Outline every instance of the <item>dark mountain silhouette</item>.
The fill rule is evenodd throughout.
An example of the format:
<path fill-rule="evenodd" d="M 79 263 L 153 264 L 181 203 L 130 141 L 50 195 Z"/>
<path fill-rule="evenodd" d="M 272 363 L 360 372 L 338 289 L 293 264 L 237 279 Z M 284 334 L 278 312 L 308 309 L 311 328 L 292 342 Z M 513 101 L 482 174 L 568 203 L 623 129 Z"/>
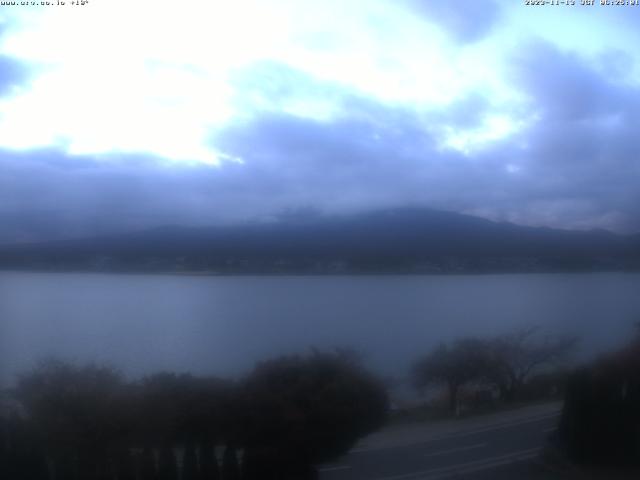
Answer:
<path fill-rule="evenodd" d="M 347 216 L 289 216 L 273 222 L 211 227 L 165 227 L 124 235 L 0 247 L 0 267 L 58 270 L 136 271 L 193 271 L 225 273 L 370 273 L 471 272 L 640 270 L 640 235 L 618 235 L 604 230 L 576 231 L 527 227 L 497 222 L 455 213 L 418 208 L 401 208 Z"/>

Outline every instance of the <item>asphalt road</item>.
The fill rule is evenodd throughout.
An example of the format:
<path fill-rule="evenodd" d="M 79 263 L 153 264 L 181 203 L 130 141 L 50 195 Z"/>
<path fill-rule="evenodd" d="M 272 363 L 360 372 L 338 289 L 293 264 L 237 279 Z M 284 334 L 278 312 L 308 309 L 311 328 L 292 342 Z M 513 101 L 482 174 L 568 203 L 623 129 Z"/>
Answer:
<path fill-rule="evenodd" d="M 522 415 L 494 416 L 483 422 L 462 420 L 453 428 L 441 428 L 430 436 L 428 430 L 429 426 L 425 424 L 423 436 L 406 430 L 407 441 L 402 442 L 402 432 L 394 432 L 385 446 L 384 431 L 374 446 L 357 448 L 334 464 L 320 466 L 320 480 L 431 480 L 452 478 L 463 479 L 523 479 L 520 469 L 537 457 L 547 438 L 555 428 L 558 420 L 558 408 L 552 406 L 545 410 L 523 410 Z"/>

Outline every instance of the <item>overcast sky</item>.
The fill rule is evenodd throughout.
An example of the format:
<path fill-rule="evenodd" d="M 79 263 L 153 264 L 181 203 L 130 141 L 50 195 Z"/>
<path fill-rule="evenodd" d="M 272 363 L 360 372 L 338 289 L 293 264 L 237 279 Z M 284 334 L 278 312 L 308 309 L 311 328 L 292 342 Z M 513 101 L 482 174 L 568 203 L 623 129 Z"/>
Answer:
<path fill-rule="evenodd" d="M 605 228 L 621 232 L 640 232 L 640 48 L 640 7 L 628 6 L 526 6 L 520 0 L 242 0 L 226 1 L 90 0 L 85 6 L 1 6 L 0 15 L 0 241 L 32 240 L 144 228 L 166 224 L 202 224 L 267 218 L 289 209 L 314 208 L 331 214 L 405 205 L 420 205 L 524 224 L 569 228 Z"/>

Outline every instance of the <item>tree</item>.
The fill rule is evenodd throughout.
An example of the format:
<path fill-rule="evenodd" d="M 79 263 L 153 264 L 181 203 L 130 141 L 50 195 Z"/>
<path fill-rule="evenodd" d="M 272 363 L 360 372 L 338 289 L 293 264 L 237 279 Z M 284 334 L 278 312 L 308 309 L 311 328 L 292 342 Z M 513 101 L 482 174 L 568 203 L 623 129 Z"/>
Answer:
<path fill-rule="evenodd" d="M 144 446 L 156 449 L 161 449 L 176 442 L 181 432 L 184 417 L 187 411 L 187 389 L 191 387 L 192 379 L 191 375 L 182 375 L 166 372 L 161 372 L 145 377 L 136 384 L 137 435 Z"/>
<path fill-rule="evenodd" d="M 220 475 L 218 461 L 215 454 L 213 445 L 210 443 L 202 443 L 199 448 L 200 470 L 200 480 L 220 480 Z"/>
<path fill-rule="evenodd" d="M 379 381 L 368 373 L 352 359 L 347 359 L 341 354 L 315 352 L 308 356 L 285 356 L 259 364 L 244 382 L 241 394 L 243 416 L 241 442 L 245 450 L 244 473 L 248 480 L 252 478 L 252 472 L 259 473 L 259 479 L 276 478 L 280 480 L 315 478 L 313 465 L 333 459 L 347 452 L 360 437 L 380 427 L 384 422 L 388 409 L 388 398 L 385 390 Z"/>
<path fill-rule="evenodd" d="M 442 344 L 430 353 L 418 360 L 413 367 L 412 374 L 414 386 L 419 389 L 423 389 L 432 385 L 443 385 L 447 387 L 449 399 L 449 410 L 453 413 L 457 412 L 459 392 L 462 387 L 469 382 L 482 379 L 482 375 L 486 370 L 486 351 L 484 342 L 474 338 L 465 338 L 454 341 L 451 345 Z"/>
<path fill-rule="evenodd" d="M 44 440 L 56 466 L 58 477 L 66 476 L 62 472 L 71 468 L 75 457 L 80 476 L 87 478 L 104 478 L 107 474 L 109 453 L 118 449 L 129 427 L 122 419 L 121 400 L 124 393 L 124 384 L 120 375 L 111 368 L 93 365 L 79 366 L 53 359 L 40 363 L 35 369 L 19 379 L 17 390 L 17 396 L 24 406 Z"/>
<path fill-rule="evenodd" d="M 187 374 L 178 374 L 167 372 L 162 372 L 143 378 L 137 385 L 137 409 L 138 433 L 142 442 L 157 448 L 167 445 L 184 444 L 211 444 L 220 437 L 225 419 L 225 409 L 231 395 L 232 386 L 231 382 L 211 377 L 200 378 Z"/>
<path fill-rule="evenodd" d="M 115 467 L 116 473 L 118 480 L 136 480 L 135 469 L 135 465 L 133 457 L 131 452 L 127 446 L 123 446 L 117 453 L 115 459 Z"/>
<path fill-rule="evenodd" d="M 18 478 L 22 480 L 48 480 L 48 474 L 45 453 L 42 448 L 39 437 L 32 427 L 31 423 L 16 412 L 6 412 L 0 411 L 0 477 L 9 479 Z M 0 409 L 2 406 L 0 397 Z"/>
<path fill-rule="evenodd" d="M 157 480 L 157 467 L 153 452 L 149 447 L 145 447 L 142 451 L 140 458 L 140 480 Z"/>
<path fill-rule="evenodd" d="M 167 444 L 160 448 L 158 463 L 158 480 L 178 480 L 178 469 L 175 454 L 171 446 Z"/>
<path fill-rule="evenodd" d="M 229 441 L 225 436 L 230 429 L 229 425 L 235 423 L 235 417 L 229 413 L 228 405 L 232 404 L 233 386 L 231 382 L 212 377 L 196 377 L 189 374 L 178 374 L 167 372 L 161 372 L 146 377 L 136 383 L 137 442 L 145 447 L 159 451 L 158 462 L 158 475 L 162 478 L 175 478 L 177 474 L 176 460 L 172 448 L 183 446 L 185 451 L 182 467 L 182 478 L 187 479 L 199 477 L 213 480 L 219 477 L 218 466 L 214 454 L 214 445 L 222 441 Z M 197 460 L 196 450 L 200 451 L 200 461 Z"/>
<path fill-rule="evenodd" d="M 223 456 L 223 466 L 222 464 L 223 478 L 225 480 L 239 480 L 241 477 L 240 472 L 240 468 L 238 463 L 237 454 L 235 447 L 231 444 L 227 444 L 224 451 Z"/>
<path fill-rule="evenodd" d="M 486 379 L 497 386 L 502 400 L 509 402 L 517 400 L 518 394 L 529 377 L 540 369 L 557 364 L 568 357 L 573 351 L 577 343 L 577 336 L 539 336 L 540 328 L 536 326 L 528 327 L 520 328 L 508 334 L 497 337 L 488 341 L 486 345 L 487 356 L 483 364 L 486 368 L 484 375 Z"/>
<path fill-rule="evenodd" d="M 182 466 L 182 480 L 198 480 L 198 462 L 197 458 L 195 445 L 191 442 L 187 442 L 184 452 Z"/>
<path fill-rule="evenodd" d="M 578 463 L 614 466 L 640 466 L 640 338 L 636 338 L 626 347 L 602 357 L 588 366 L 576 371 L 570 376 L 566 391 L 558 432 L 558 439 L 570 459 Z"/>

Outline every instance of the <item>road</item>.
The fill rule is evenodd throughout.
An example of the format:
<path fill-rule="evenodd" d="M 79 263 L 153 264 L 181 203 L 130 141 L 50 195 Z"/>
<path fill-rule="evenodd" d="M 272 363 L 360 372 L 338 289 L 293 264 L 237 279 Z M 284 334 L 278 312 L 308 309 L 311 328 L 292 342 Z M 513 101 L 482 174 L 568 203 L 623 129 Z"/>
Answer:
<path fill-rule="evenodd" d="M 537 457 L 548 436 L 557 426 L 560 404 L 547 404 L 479 418 L 400 427 L 385 430 L 363 441 L 347 455 L 334 464 L 320 466 L 320 480 L 434 480 L 454 477 L 458 479 L 525 479 L 517 470 L 522 470 L 525 463 Z"/>

